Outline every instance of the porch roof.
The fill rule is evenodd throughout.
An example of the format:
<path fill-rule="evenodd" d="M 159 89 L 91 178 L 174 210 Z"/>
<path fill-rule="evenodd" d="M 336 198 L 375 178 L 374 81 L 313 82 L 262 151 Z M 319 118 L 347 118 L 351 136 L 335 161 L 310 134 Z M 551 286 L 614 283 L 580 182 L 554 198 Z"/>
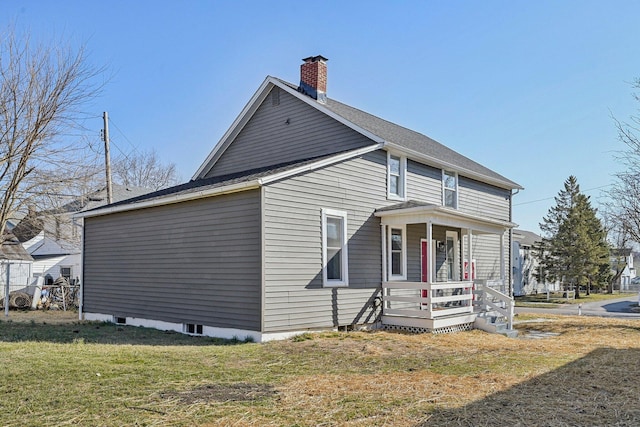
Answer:
<path fill-rule="evenodd" d="M 498 234 L 512 228 L 517 227 L 517 224 L 509 221 L 500 220 L 460 211 L 444 206 L 421 202 L 413 200 L 377 209 L 374 216 L 380 217 L 382 225 L 399 225 L 419 223 L 428 223 L 464 229 L 471 229 L 477 232 L 485 233 Z"/>

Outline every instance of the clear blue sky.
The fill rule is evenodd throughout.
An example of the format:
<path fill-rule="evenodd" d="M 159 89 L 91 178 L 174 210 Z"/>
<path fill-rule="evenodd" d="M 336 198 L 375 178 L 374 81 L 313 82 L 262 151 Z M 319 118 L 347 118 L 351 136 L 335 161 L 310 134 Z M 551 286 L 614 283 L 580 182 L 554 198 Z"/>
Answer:
<path fill-rule="evenodd" d="M 617 166 L 612 154 L 625 148 L 617 139 L 611 114 L 622 120 L 635 113 L 640 105 L 632 99 L 630 82 L 640 75 L 640 1 L 325 1 L 311 2 L 289 1 L 39 1 L 1 0 L 0 24 L 14 23 L 19 30 L 28 30 L 36 40 L 66 37 L 75 44 L 86 43 L 94 64 L 108 66 L 112 77 L 102 96 L 95 103 L 96 122 L 86 124 L 99 135 L 102 111 L 108 111 L 113 124 L 110 135 L 117 149 L 127 152 L 154 147 L 164 162 L 175 162 L 184 181 L 189 179 L 268 74 L 297 84 L 301 58 L 319 54 L 329 58 L 328 96 L 425 134 L 526 187 L 514 200 L 514 221 L 534 232 L 568 176 L 574 174 L 597 208 L 602 188 L 610 183 Z"/>

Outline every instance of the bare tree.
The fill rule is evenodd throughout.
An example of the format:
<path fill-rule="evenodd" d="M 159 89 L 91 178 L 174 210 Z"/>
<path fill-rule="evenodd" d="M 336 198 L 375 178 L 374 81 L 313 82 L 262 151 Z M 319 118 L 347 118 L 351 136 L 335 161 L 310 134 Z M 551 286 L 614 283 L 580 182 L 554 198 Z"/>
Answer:
<path fill-rule="evenodd" d="M 95 82 L 103 70 L 89 65 L 84 46 L 74 50 L 63 43 L 32 44 L 28 36 L 20 37 L 11 27 L 0 39 L 0 236 L 4 235 L 7 220 L 28 205 L 49 208 L 53 199 L 68 193 L 73 185 L 86 177 L 87 169 L 81 166 L 84 162 L 82 146 L 73 131 L 79 129 L 79 123 L 85 116 L 81 110 L 100 92 L 102 84 Z"/>
<path fill-rule="evenodd" d="M 621 234 L 627 236 L 635 242 L 640 243 L 640 141 L 638 137 L 640 130 L 640 115 L 631 115 L 627 121 L 620 121 L 614 118 L 615 123 L 618 133 L 618 139 L 626 145 L 627 149 L 616 155 L 616 159 L 624 166 L 624 170 L 615 174 L 616 181 L 608 192 L 607 213 L 612 226 Z M 635 89 L 640 89 L 640 79 L 636 79 L 631 86 Z M 632 93 L 635 100 L 640 101 L 640 96 L 636 93 Z"/>
<path fill-rule="evenodd" d="M 610 261 L 610 270 L 609 268 L 607 291 L 612 294 L 616 284 L 619 284 L 627 261 L 627 250 L 631 251 L 631 238 L 624 225 L 620 222 L 618 214 L 609 210 L 611 206 L 606 206 L 606 210 L 603 212 L 604 226 L 607 231 L 608 240 L 611 246 Z"/>
<path fill-rule="evenodd" d="M 120 158 L 115 161 L 112 167 L 114 176 L 114 180 L 124 185 L 131 186 L 144 187 L 153 190 L 157 190 L 178 184 L 178 179 L 175 163 L 163 164 L 159 159 L 155 150 L 149 150 L 142 152 L 137 152 Z"/>

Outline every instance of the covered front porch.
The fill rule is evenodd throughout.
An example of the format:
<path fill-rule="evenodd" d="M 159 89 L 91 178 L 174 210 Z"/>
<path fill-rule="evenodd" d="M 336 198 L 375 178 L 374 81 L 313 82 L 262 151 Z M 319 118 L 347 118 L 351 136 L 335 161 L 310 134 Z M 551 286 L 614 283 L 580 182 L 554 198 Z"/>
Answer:
<path fill-rule="evenodd" d="M 382 323 L 386 326 L 416 328 L 434 331 L 464 329 L 470 329 L 478 317 L 489 312 L 508 320 L 510 329 L 513 316 L 513 302 L 508 284 L 509 233 L 513 223 L 461 212 L 451 208 L 415 202 L 407 202 L 403 204 L 377 210 L 375 215 L 381 218 L 383 295 Z"/>

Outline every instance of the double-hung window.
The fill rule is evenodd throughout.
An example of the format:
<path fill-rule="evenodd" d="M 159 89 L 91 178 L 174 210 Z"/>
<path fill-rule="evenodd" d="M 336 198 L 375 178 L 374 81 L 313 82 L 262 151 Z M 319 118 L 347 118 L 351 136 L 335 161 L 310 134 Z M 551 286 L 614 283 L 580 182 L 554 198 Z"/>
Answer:
<path fill-rule="evenodd" d="M 406 192 L 406 158 L 388 153 L 387 156 L 387 187 L 388 199 L 404 200 Z"/>
<path fill-rule="evenodd" d="M 457 173 L 443 170 L 442 178 L 443 182 L 443 205 L 452 208 L 457 209 L 458 205 L 458 178 Z"/>
<path fill-rule="evenodd" d="M 391 280 L 406 280 L 406 252 L 405 229 L 404 227 L 401 228 L 391 228 L 390 231 L 389 252 L 390 256 L 389 260 L 390 262 L 389 269 L 391 273 Z"/>
<path fill-rule="evenodd" d="M 342 286 L 348 286 L 348 261 L 347 238 L 347 213 L 343 211 L 339 211 L 330 209 L 322 209 L 322 244 L 323 286 L 329 287 Z"/>

